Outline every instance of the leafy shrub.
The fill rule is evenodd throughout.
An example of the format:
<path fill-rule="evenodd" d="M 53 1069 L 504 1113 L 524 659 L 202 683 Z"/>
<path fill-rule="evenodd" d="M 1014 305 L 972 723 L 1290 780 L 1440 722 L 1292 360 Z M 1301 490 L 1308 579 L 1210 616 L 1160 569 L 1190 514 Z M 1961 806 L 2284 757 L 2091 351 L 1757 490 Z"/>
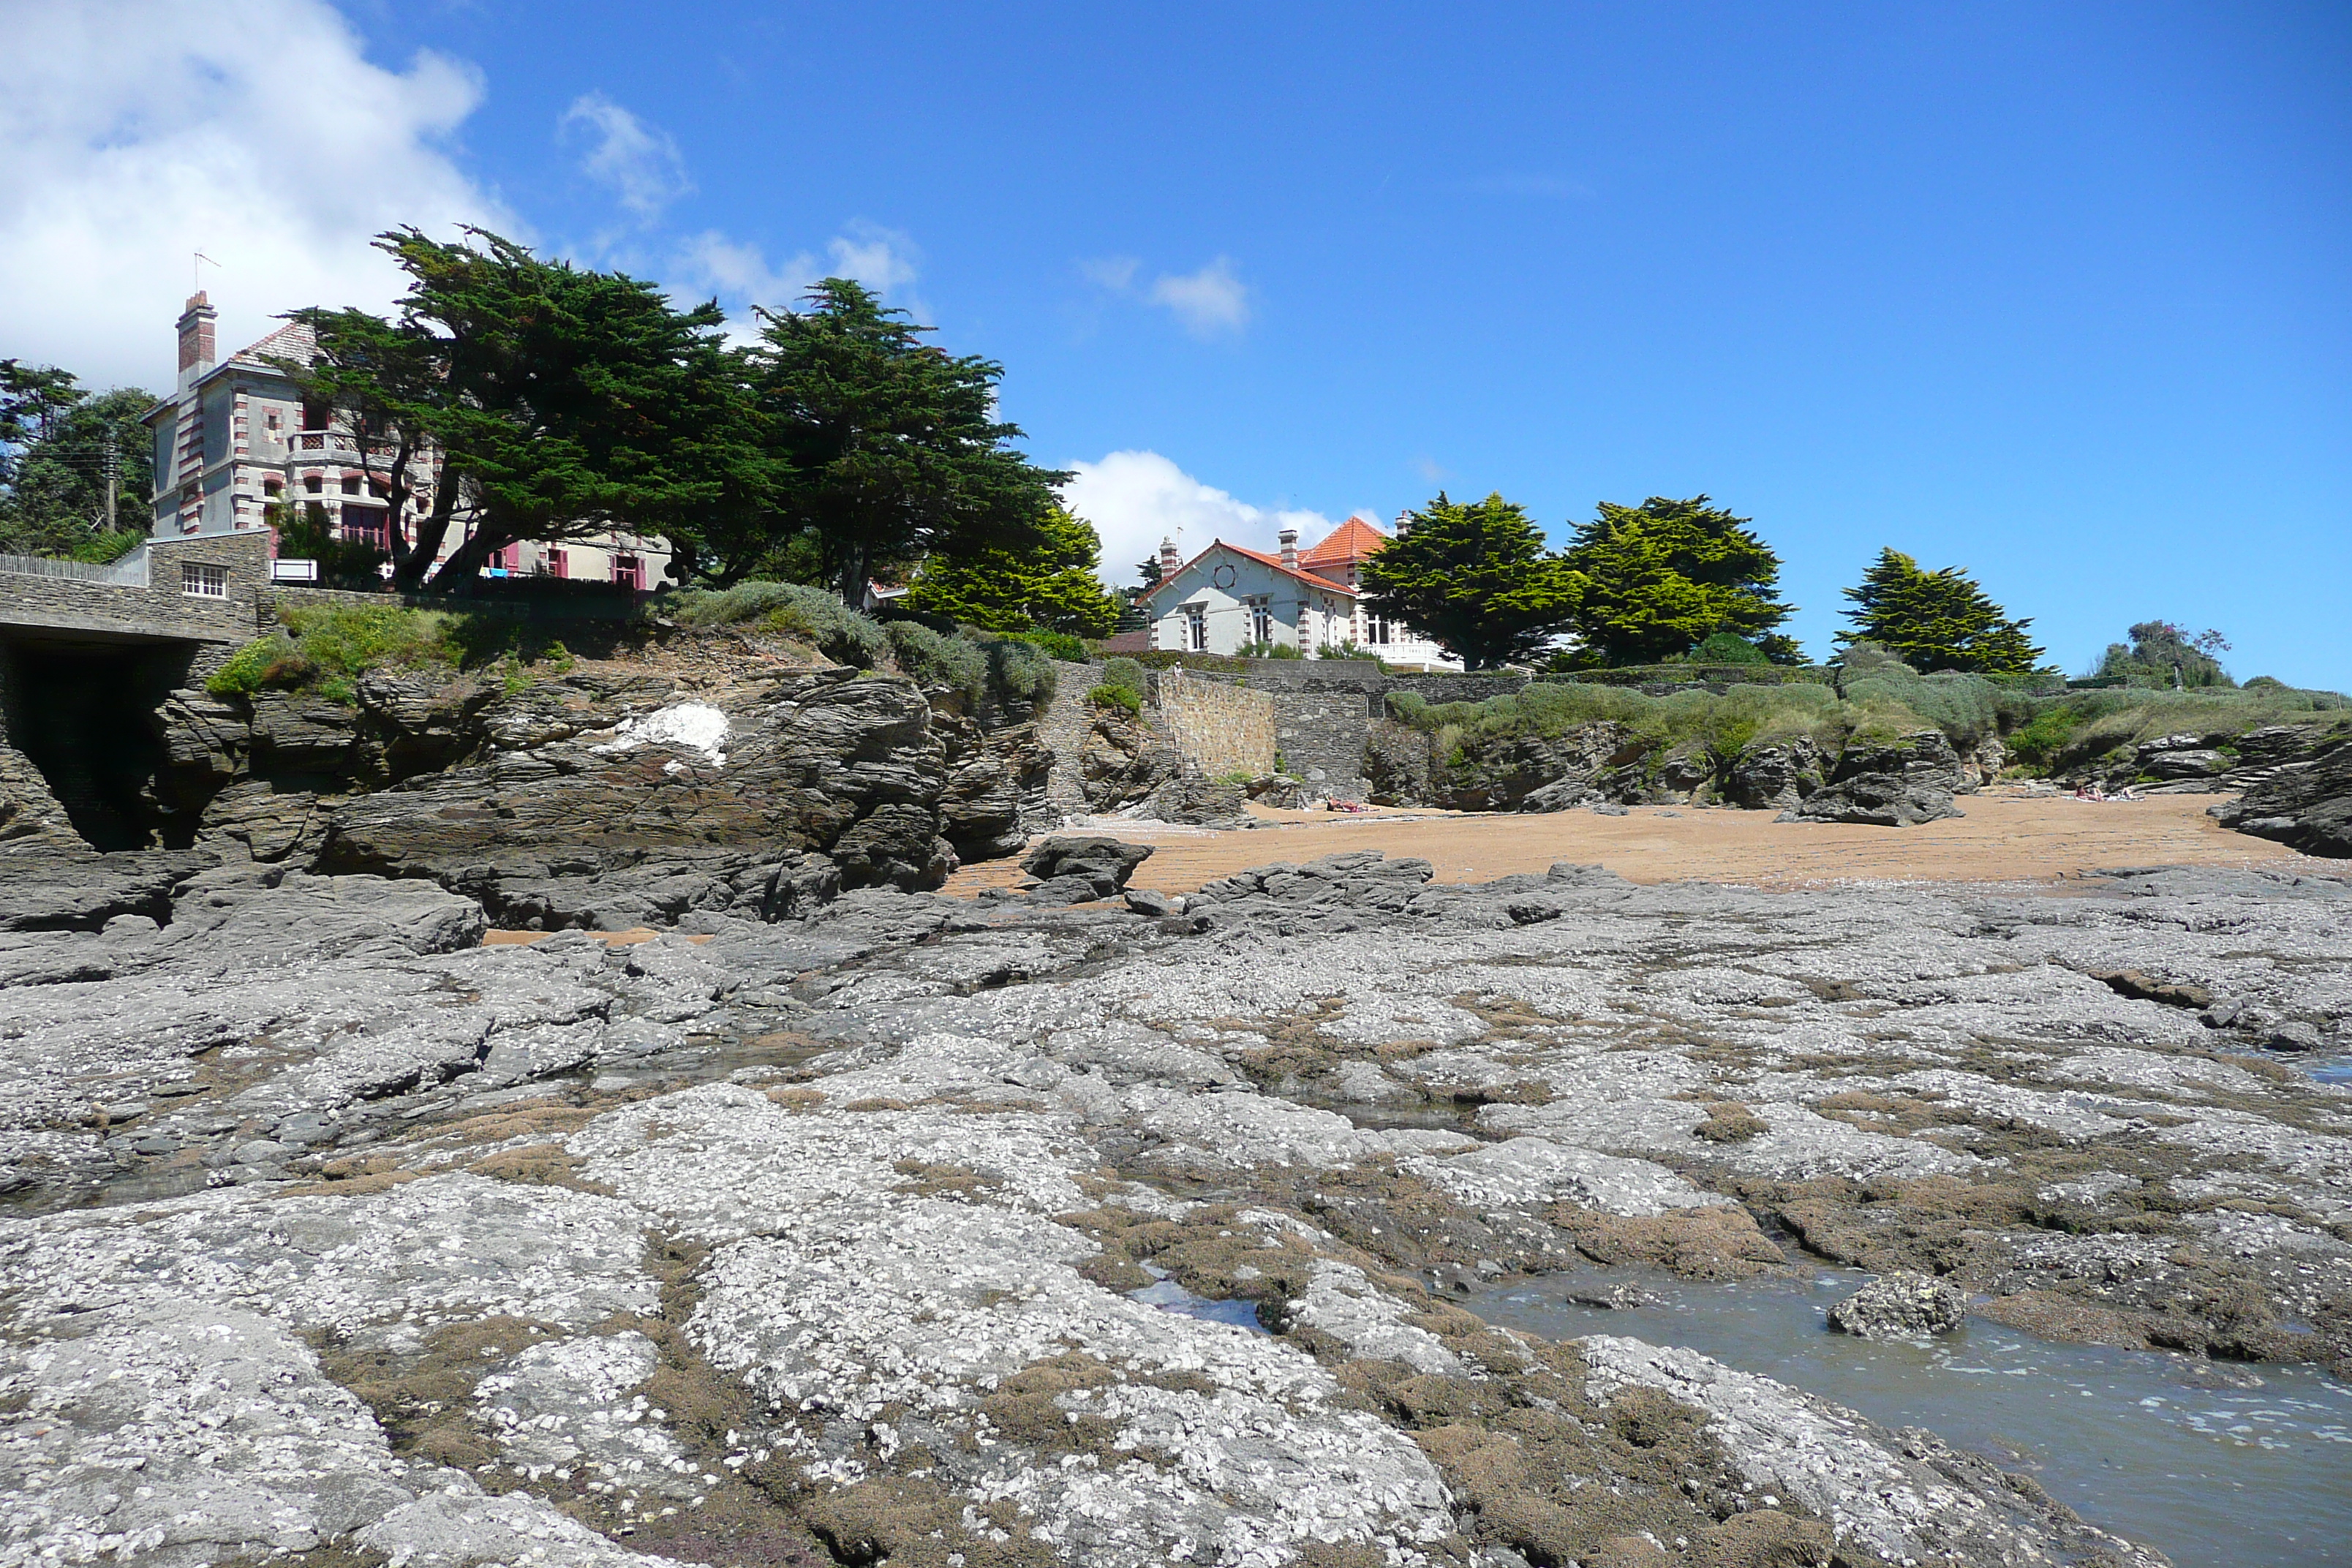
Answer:
<path fill-rule="evenodd" d="M 762 629 L 805 639 L 834 662 L 870 670 L 891 657 L 891 644 L 878 623 L 849 608 L 835 595 L 824 590 L 794 584 L 749 581 L 720 590 L 688 590 L 670 601 L 671 615 L 687 626 L 717 626 L 755 622 Z"/>
<path fill-rule="evenodd" d="M 988 676 L 988 658 L 971 641 L 944 635 L 911 618 L 884 622 L 882 629 L 892 648 L 898 669 L 926 688 L 942 687 L 961 693 L 969 703 L 976 705 L 984 695 Z"/>
<path fill-rule="evenodd" d="M 1117 656 L 1105 660 L 1104 678 L 1107 684 L 1124 686 L 1139 693 L 1148 690 L 1148 679 L 1143 665 L 1137 659 L 1122 656 Z"/>
<path fill-rule="evenodd" d="M 1385 661 L 1370 649 L 1361 647 L 1351 639 L 1334 644 L 1328 643 L 1318 646 L 1317 656 L 1319 659 L 1330 659 L 1370 662 L 1385 669 Z"/>
<path fill-rule="evenodd" d="M 1094 688 L 1087 693 L 1087 700 L 1096 707 L 1121 709 L 1132 715 L 1139 716 L 1142 709 L 1142 697 L 1134 688 L 1114 683 L 1106 683 Z"/>
<path fill-rule="evenodd" d="M 1083 663 L 1089 659 L 1089 650 L 1084 639 L 1069 633 L 1039 630 L 1021 633 L 1007 634 L 1010 639 L 1027 643 L 1038 647 L 1054 658 L 1064 662 Z"/>
<path fill-rule="evenodd" d="M 1685 662 L 1696 665 L 1764 665 L 1770 662 L 1764 651 L 1756 645 L 1730 631 L 1717 631 L 1696 645 L 1685 656 Z"/>
<path fill-rule="evenodd" d="M 2079 709 L 2054 704 L 2044 709 L 2007 736 L 2006 744 L 2011 755 L 2029 769 L 2046 772 L 2084 719 Z"/>
<path fill-rule="evenodd" d="M 979 644 L 987 660 L 987 691 L 1001 707 L 1037 706 L 1050 700 L 1057 682 L 1053 663 L 1045 651 L 1024 637 L 990 638 Z"/>
<path fill-rule="evenodd" d="M 1305 657 L 1294 643 L 1276 641 L 1259 641 L 1242 644 L 1235 651 L 1234 658 L 1251 659 L 1298 659 Z"/>

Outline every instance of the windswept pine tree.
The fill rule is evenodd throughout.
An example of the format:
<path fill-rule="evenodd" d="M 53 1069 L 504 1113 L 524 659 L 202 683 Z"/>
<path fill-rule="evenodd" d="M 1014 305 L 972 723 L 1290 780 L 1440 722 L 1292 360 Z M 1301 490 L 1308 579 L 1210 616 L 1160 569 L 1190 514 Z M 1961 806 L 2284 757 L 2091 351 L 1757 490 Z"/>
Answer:
<path fill-rule="evenodd" d="M 1581 581 L 1573 623 L 1581 643 L 1577 662 L 1598 665 L 1645 664 L 1685 655 L 1713 636 L 1727 633 L 1756 647 L 1771 661 L 1795 663 L 1801 655 L 1793 640 L 1773 632 L 1796 609 L 1777 598 L 1780 560 L 1744 519 L 1717 506 L 1704 494 L 1683 500 L 1652 496 L 1637 508 L 1602 501 L 1594 519 L 1581 525 L 1562 558 Z"/>
<path fill-rule="evenodd" d="M 1523 509 L 1495 493 L 1475 503 L 1454 503 L 1444 492 L 1411 516 L 1411 526 L 1365 562 L 1360 574 L 1367 608 L 1402 620 L 1415 633 L 1437 641 L 1475 670 L 1532 656 L 1567 626 L 1577 599 L 1573 576 L 1558 556 L 1546 551 L 1543 534 Z"/>
<path fill-rule="evenodd" d="M 1125 601 L 1102 587 L 1096 574 L 1100 560 L 1099 538 L 1090 524 L 1056 507 L 1047 517 L 1034 543 L 1024 549 L 987 548 L 960 555 L 936 555 L 927 562 L 907 595 L 910 607 L 987 630 L 1015 633 L 1031 629 L 1098 637 L 1110 632 L 1121 615 Z"/>
<path fill-rule="evenodd" d="M 2026 634 L 2031 619 L 2011 619 L 1957 565 L 1928 573 L 1913 557 L 1887 547 L 1857 586 L 1841 591 L 1853 606 L 1843 613 L 1853 626 L 1834 635 L 1842 644 L 1871 643 L 1885 647 L 1920 671 L 1956 670 L 1986 674 L 2014 674 L 2032 672 L 2045 650 L 2031 643 Z"/>

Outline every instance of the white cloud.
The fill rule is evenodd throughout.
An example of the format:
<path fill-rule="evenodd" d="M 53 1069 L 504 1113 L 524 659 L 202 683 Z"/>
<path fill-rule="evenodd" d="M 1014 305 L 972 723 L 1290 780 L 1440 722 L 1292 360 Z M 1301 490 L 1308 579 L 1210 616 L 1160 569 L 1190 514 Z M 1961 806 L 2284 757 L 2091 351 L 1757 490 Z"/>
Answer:
<path fill-rule="evenodd" d="M 856 279 L 883 298 L 923 315 L 913 297 L 907 292 L 917 280 L 919 251 L 908 235 L 862 220 L 854 220 L 846 226 L 847 234 L 835 237 L 828 244 L 834 274 Z"/>
<path fill-rule="evenodd" d="M 1097 462 L 1074 461 L 1066 465 L 1075 475 L 1062 492 L 1066 507 L 1095 527 L 1103 542 L 1102 579 L 1111 586 L 1133 584 L 1135 564 L 1157 552 L 1162 537 L 1174 538 L 1188 561 L 1216 539 L 1268 552 L 1276 550 L 1281 529 L 1298 528 L 1302 548 L 1312 545 L 1337 526 L 1336 521 L 1316 510 L 1255 507 L 1192 477 L 1165 457 L 1150 449 L 1113 451 Z"/>
<path fill-rule="evenodd" d="M 482 100 L 481 78 L 468 64 L 425 52 L 396 71 L 369 62 L 354 32 L 325 0 L 250 0 L 227 26 L 215 11 L 164 0 L 0 1 L 0 354 L 63 364 L 93 384 L 127 384 L 167 391 L 174 374 L 173 323 L 191 286 L 191 253 L 200 249 L 221 264 L 205 269 L 204 285 L 219 310 L 223 353 L 263 336 L 276 313 L 308 304 L 386 308 L 401 290 L 400 273 L 367 243 L 376 232 L 408 222 L 439 234 L 467 221 L 517 233 L 516 218 L 457 167 L 444 144 Z"/>
<path fill-rule="evenodd" d="M 667 132 L 647 125 L 631 111 L 597 91 L 576 98 L 559 121 L 559 133 L 567 140 L 589 137 L 592 142 L 581 162 L 581 170 L 613 191 L 620 205 L 642 223 L 653 223 L 668 205 L 693 188 L 677 147 Z"/>
<path fill-rule="evenodd" d="M 1077 265 L 1080 274 L 1088 281 L 1113 293 L 1127 293 L 1130 289 L 1140 264 L 1138 258 L 1131 257 L 1111 257 L 1079 260 Z"/>
<path fill-rule="evenodd" d="M 919 277 L 919 249 L 907 234 L 855 219 L 826 245 L 830 262 L 820 262 L 811 252 L 800 251 L 772 267 L 759 245 L 733 240 L 715 228 L 689 237 L 679 247 L 667 271 L 683 290 L 698 297 L 716 297 L 730 311 L 727 330 L 738 338 L 756 335 L 758 324 L 751 313 L 752 306 L 777 312 L 796 308 L 813 285 L 824 276 L 845 276 L 859 280 L 891 304 L 906 309 L 920 322 L 929 323 L 929 308 L 911 290 Z"/>
<path fill-rule="evenodd" d="M 1238 332 L 1246 323 L 1250 311 L 1248 290 L 1234 273 L 1230 258 L 1221 256 L 1192 275 L 1163 275 L 1154 282 L 1147 296 L 1150 303 L 1170 309 L 1195 337 L 1212 337 L 1223 332 Z"/>

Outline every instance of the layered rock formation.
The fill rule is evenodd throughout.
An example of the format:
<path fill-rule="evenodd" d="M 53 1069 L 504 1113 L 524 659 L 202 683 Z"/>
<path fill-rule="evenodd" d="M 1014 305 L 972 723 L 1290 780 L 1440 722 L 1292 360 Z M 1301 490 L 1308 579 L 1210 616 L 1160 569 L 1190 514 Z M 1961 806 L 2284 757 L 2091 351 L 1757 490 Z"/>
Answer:
<path fill-rule="evenodd" d="M 775 919 L 818 905 L 845 889 L 933 887 L 960 861 L 1016 851 L 1040 819 L 1050 757 L 1025 715 L 966 716 L 957 694 L 924 691 L 904 678 L 799 663 L 682 640 L 633 658 L 533 677 L 372 673 L 358 679 L 350 701 L 266 690 L 248 699 L 173 692 L 156 716 L 169 763 L 153 793 L 163 837 L 223 858 L 317 871 L 423 878 L 480 900 L 500 922 L 544 929 L 667 924 L 697 909 Z M 55 830 L 37 778 L 0 769 L 0 834 Z"/>
<path fill-rule="evenodd" d="M 2288 1024 L 2352 1045 L 2352 887 L 2252 873 L 2135 873 L 2053 897 L 1992 889 L 1802 893 L 1637 887 L 1586 868 L 1459 887 L 1371 852 L 1258 868 L 1150 914 L 864 890 L 774 924 L 703 910 L 653 941 L 605 949 L 583 932 L 482 948 L 480 904 L 426 881 L 118 856 L 136 911 L 34 884 L 35 851 L 1 846 L 16 902 L 0 938 L 0 1159 L 16 1209 L 0 1221 L 0 1537 L 24 1558 L 191 1565 L 265 1559 L 627 1566 L 643 1561 L 1335 1564 L 1864 1563 L 2160 1563 L 1927 1430 L 1891 1431 L 1769 1379 L 1619 1334 L 1559 1344 L 1491 1328 L 1475 1313 L 1488 1282 L 1602 1260 L 1717 1280 L 1804 1274 L 1808 1257 L 1988 1297 L 1981 1313 L 2046 1332 L 2235 1357 L 2352 1358 L 2352 1128 L 2341 1094 L 2250 1053 Z M 1070 844 L 1039 869 L 1117 879 L 1132 852 Z"/>
<path fill-rule="evenodd" d="M 1696 746 L 1671 747 L 1619 721 L 1579 725 L 1555 736 L 1517 735 L 1464 742 L 1442 757 L 1436 732 L 1387 721 L 1377 726 L 1368 749 L 1367 771 L 1377 804 L 1477 810 L 1559 811 L 1580 805 L 1712 802 L 1791 813 L 1791 819 L 1905 825 L 1958 814 L 1951 798 L 1997 777 L 2003 763 L 2000 741 L 1990 737 L 1963 756 L 1939 730 L 1897 736 L 1858 736 L 1832 754 L 1810 737 L 1774 741 L 1721 752 Z"/>
<path fill-rule="evenodd" d="M 2284 842 L 2309 855 L 2352 858 L 2352 726 L 2337 725 L 2256 731 L 2241 739 L 2239 769 L 2245 791 L 2239 798 L 2214 809 L 2213 815 L 2227 827 Z"/>

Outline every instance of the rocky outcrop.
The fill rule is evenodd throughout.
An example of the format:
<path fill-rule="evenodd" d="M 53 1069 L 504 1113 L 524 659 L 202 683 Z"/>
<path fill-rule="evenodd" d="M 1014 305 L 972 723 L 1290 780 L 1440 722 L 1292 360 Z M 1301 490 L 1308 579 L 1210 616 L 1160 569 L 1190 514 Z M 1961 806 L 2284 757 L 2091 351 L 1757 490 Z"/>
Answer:
<path fill-rule="evenodd" d="M 1829 1327 L 1840 1332 L 1871 1339 L 1914 1339 L 1956 1331 L 1966 1319 L 1968 1302 L 1965 1294 L 1941 1280 L 1914 1272 L 1896 1272 L 1881 1276 L 1854 1294 L 1832 1305 L 1826 1315 Z"/>
<path fill-rule="evenodd" d="M 31 761 L 14 748 L 0 743 L 0 844 L 42 844 L 64 848 L 87 850 L 89 847 L 72 825 L 63 806 Z"/>
<path fill-rule="evenodd" d="M 515 749 L 496 745 L 483 760 L 428 773 L 334 805 L 316 866 L 328 872 L 427 877 L 482 900 L 499 918 L 568 924 L 673 918 L 685 909 L 750 909 L 778 916 L 838 886 L 935 887 L 955 861 L 939 829 L 947 754 L 920 691 L 905 680 L 834 670 L 788 675 L 657 708 L 566 708 L 562 737 Z M 528 732 L 547 709 L 543 706 L 503 728 Z M 576 727 L 573 713 L 603 721 L 594 730 Z"/>
<path fill-rule="evenodd" d="M 1182 770 L 1173 741 L 1163 731 L 1118 707 L 1097 706 L 1079 756 L 1080 786 L 1087 806 L 1096 812 L 1114 812 L 1147 800 Z"/>
<path fill-rule="evenodd" d="M 1022 869 L 1041 881 L 1030 893 L 1031 900 L 1044 903 L 1068 903 L 1112 897 L 1124 889 L 1137 868 L 1154 852 L 1151 847 L 1099 836 L 1055 836 L 1032 847 L 1021 861 Z"/>
<path fill-rule="evenodd" d="M 1641 799 L 1657 773 L 1676 768 L 1685 759 L 1669 759 L 1659 768 L 1643 768 L 1656 746 L 1622 723 L 1600 722 L 1578 726 L 1557 736 L 1510 736 L 1463 742 L 1445 757 L 1436 755 L 1437 734 L 1392 722 L 1376 724 L 1367 750 L 1366 773 L 1376 804 L 1431 805 L 1448 809 L 1559 811 L 1594 800 Z"/>
<path fill-rule="evenodd" d="M 2352 858 L 2352 726 L 2310 726 L 2283 736 L 2276 731 L 2257 731 L 2242 739 L 2241 753 L 2289 759 L 2269 763 L 2238 798 L 2212 809 L 2224 826 L 2287 844 L 2308 855 Z"/>
<path fill-rule="evenodd" d="M 1950 791 L 1889 773 L 1867 773 L 1830 785 L 1805 798 L 1796 808 L 1782 813 L 1780 820 L 1903 827 L 1962 816 Z"/>
<path fill-rule="evenodd" d="M 160 711 L 168 766 L 157 791 L 180 837 L 218 857 L 331 873 L 425 878 L 479 900 L 499 922 L 543 929 L 668 923 L 695 910 L 782 919 L 858 886 L 935 887 L 958 862 L 1017 851 L 1042 811 L 1050 757 L 1031 722 L 979 723 L 952 692 L 925 693 L 901 677 L 751 659 L 700 660 L 656 650 L 637 662 L 604 664 L 546 679 L 367 675 L 346 702 L 268 691 L 247 700 L 175 692 Z"/>
<path fill-rule="evenodd" d="M 1727 770 L 1723 794 L 1730 803 L 1748 809 L 1791 810 L 1824 784 L 1830 768 L 1818 745 L 1809 738 L 1801 737 L 1788 742 L 1750 746 L 1743 751 Z"/>

